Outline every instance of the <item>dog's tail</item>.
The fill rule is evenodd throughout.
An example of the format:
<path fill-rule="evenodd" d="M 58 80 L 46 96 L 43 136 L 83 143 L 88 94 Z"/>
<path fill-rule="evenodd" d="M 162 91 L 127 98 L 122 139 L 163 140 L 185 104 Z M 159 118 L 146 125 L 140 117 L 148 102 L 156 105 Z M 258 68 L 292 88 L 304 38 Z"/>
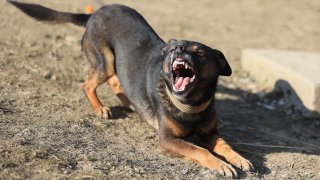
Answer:
<path fill-rule="evenodd" d="M 58 23 L 72 23 L 79 26 L 86 26 L 86 24 L 91 15 L 89 14 L 78 14 L 61 12 L 50 9 L 40 5 L 35 4 L 31 4 L 18 2 L 14 0 L 7 0 L 8 2 L 16 7 L 31 17 L 36 19 L 36 20 L 49 22 Z"/>

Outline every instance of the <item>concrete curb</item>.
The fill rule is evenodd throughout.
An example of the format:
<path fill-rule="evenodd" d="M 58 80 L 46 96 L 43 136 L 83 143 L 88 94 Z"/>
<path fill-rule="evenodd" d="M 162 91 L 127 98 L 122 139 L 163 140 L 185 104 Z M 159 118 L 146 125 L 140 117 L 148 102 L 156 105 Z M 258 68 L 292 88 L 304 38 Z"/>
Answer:
<path fill-rule="evenodd" d="M 305 106 L 310 110 L 320 112 L 320 54 L 316 53 L 299 52 L 291 51 L 270 50 L 260 49 L 245 49 L 242 53 L 241 62 L 243 69 L 249 72 L 250 75 L 254 76 L 256 80 L 266 87 L 273 88 L 278 80 L 283 80 L 288 82 L 302 101 Z"/>

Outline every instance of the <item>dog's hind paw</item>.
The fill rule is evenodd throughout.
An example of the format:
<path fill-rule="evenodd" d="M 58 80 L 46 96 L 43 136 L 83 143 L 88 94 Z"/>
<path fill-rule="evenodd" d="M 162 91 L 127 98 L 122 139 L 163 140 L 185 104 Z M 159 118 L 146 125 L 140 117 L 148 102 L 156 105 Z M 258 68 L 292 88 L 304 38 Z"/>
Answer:
<path fill-rule="evenodd" d="M 98 116 L 102 118 L 107 119 L 111 117 L 112 116 L 111 112 L 109 108 L 104 106 L 99 107 L 95 108 L 94 109 L 94 110 L 97 115 Z"/>

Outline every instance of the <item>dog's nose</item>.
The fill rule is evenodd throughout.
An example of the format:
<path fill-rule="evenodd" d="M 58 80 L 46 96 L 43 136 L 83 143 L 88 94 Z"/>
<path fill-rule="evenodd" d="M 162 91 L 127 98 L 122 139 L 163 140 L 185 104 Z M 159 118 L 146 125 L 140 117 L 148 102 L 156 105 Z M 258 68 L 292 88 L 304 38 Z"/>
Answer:
<path fill-rule="evenodd" d="M 175 47 L 175 51 L 177 54 L 181 54 L 184 50 L 184 47 L 181 45 L 176 45 Z"/>

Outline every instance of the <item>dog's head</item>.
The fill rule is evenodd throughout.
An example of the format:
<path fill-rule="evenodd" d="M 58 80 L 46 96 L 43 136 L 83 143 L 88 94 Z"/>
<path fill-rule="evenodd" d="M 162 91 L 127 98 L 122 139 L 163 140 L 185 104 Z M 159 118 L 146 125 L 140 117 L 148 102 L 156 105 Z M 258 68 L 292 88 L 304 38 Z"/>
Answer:
<path fill-rule="evenodd" d="M 181 40 L 170 40 L 167 44 L 163 51 L 165 58 L 162 68 L 162 74 L 165 80 L 167 87 L 174 97 L 175 97 L 180 101 L 184 103 L 194 104 L 201 103 L 211 97 L 212 97 L 215 91 L 217 80 L 219 75 L 224 76 L 230 76 L 232 72 L 230 67 L 223 54 L 219 51 L 197 42 Z"/>

